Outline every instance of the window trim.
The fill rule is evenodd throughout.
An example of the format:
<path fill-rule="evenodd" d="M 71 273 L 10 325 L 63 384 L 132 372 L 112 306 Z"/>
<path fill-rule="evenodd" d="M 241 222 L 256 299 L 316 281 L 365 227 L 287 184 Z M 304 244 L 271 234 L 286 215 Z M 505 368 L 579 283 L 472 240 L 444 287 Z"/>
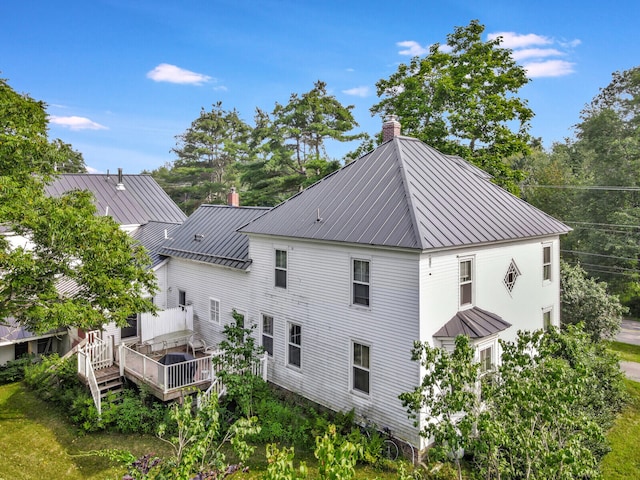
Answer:
<path fill-rule="evenodd" d="M 371 307 L 371 291 L 372 277 L 371 273 L 372 262 L 370 258 L 356 257 L 350 257 L 351 285 L 351 300 L 350 305 L 361 308 L 370 309 Z M 356 280 L 355 276 L 356 274 L 355 262 L 365 262 L 368 266 L 367 277 L 367 281 L 360 280 Z M 363 285 L 367 287 L 367 304 L 356 302 L 356 295 L 355 293 L 356 285 Z"/>
<path fill-rule="evenodd" d="M 287 322 L 287 352 L 286 365 L 293 368 L 298 369 L 302 369 L 302 325 L 298 323 L 292 322 Z M 290 352 L 292 347 L 298 349 L 299 353 L 299 366 L 291 362 L 291 356 Z M 292 343 L 292 333 L 291 331 L 292 327 L 296 327 L 299 329 L 297 335 L 299 338 L 299 343 Z"/>
<path fill-rule="evenodd" d="M 475 304 L 475 257 L 473 256 L 458 257 L 458 293 L 459 299 L 458 304 L 460 309 L 472 308 Z M 462 264 L 468 262 L 469 262 L 470 266 L 469 280 L 463 282 L 461 274 Z M 462 291 L 463 285 L 470 285 L 470 302 L 466 303 L 463 303 L 463 295 Z"/>
<path fill-rule="evenodd" d="M 186 290 L 182 289 L 178 289 L 178 302 L 177 302 L 179 307 L 187 307 Z M 181 299 L 184 302 L 182 303 L 181 304 Z"/>
<path fill-rule="evenodd" d="M 219 325 L 221 325 L 221 304 L 220 300 L 213 297 L 209 297 L 209 321 L 214 324 Z M 217 307 L 216 318 L 215 320 L 212 316 L 212 310 L 211 306 L 212 302 L 217 302 Z"/>
<path fill-rule="evenodd" d="M 277 246 L 274 250 L 274 287 L 277 288 L 288 289 L 288 250 L 285 248 L 277 248 Z M 285 267 L 278 266 L 278 252 L 284 253 Z M 284 285 L 278 285 L 278 272 L 284 272 Z"/>
<path fill-rule="evenodd" d="M 260 316 L 261 320 L 261 326 L 260 324 L 261 332 L 261 345 L 269 357 L 273 357 L 274 345 L 274 341 L 275 321 L 274 316 L 262 312 Z M 265 333 L 264 324 L 265 326 L 265 317 L 271 318 L 271 333 Z M 271 351 L 270 353 L 266 347 L 265 349 L 264 341 L 265 337 L 270 338 L 271 342 Z"/>
<path fill-rule="evenodd" d="M 510 296 L 512 296 L 517 280 L 522 274 L 519 269 L 514 259 L 512 258 L 508 266 L 507 271 L 503 279 L 503 284 L 507 290 Z M 513 276 L 513 280 L 509 280 L 510 272 Z"/>
<path fill-rule="evenodd" d="M 371 345 L 367 343 L 356 340 L 351 340 L 350 383 L 350 389 L 352 393 L 369 397 L 371 396 Z M 356 346 L 365 347 L 368 352 L 367 354 L 368 366 L 358 365 L 355 362 Z M 367 385 L 368 391 L 366 391 L 356 388 L 356 369 L 367 373 Z"/>
<path fill-rule="evenodd" d="M 543 284 L 550 284 L 553 280 L 553 273 L 552 269 L 553 263 L 553 243 L 549 242 L 542 244 L 542 278 Z M 549 255 L 549 261 L 545 263 L 545 253 L 548 249 Z"/>

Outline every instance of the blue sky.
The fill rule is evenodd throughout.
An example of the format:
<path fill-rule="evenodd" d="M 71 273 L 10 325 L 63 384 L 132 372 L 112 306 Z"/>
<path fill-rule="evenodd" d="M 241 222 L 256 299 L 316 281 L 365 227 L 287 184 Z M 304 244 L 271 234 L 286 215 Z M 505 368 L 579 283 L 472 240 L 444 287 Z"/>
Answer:
<path fill-rule="evenodd" d="M 47 102 L 50 119 L 50 136 L 67 142 L 83 153 L 87 166 L 102 173 L 122 166 L 127 174 L 154 169 L 174 159 L 175 136 L 183 133 L 202 110 L 221 100 L 225 109 L 236 108 L 244 120 L 251 124 L 256 106 L 271 112 L 276 102 L 286 103 L 291 93 L 309 91 L 316 80 L 326 81 L 329 92 L 345 105 L 351 105 L 360 130 L 374 135 L 381 127 L 381 119 L 371 116 L 369 109 L 376 101 L 375 82 L 394 73 L 399 63 L 406 63 L 436 42 L 445 43 L 447 33 L 476 19 L 486 26 L 485 35 L 500 34 L 533 80 L 519 92 L 536 114 L 530 133 L 543 139 L 545 146 L 572 135 L 572 126 L 578 122 L 581 109 L 610 81 L 613 71 L 629 69 L 639 64 L 640 36 L 637 31 L 640 3 L 635 0 L 611 2 L 546 0 L 364 1 L 280 1 L 210 0 L 173 2 L 162 0 L 87 0 L 79 1 L 3 0 L 0 4 L 0 74 L 17 91 Z M 328 154 L 339 159 L 358 144 L 330 144 Z"/>

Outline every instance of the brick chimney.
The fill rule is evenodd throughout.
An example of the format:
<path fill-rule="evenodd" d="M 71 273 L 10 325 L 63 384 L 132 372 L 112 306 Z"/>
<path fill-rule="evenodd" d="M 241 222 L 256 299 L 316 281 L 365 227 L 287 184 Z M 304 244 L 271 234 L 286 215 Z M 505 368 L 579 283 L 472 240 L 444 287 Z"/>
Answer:
<path fill-rule="evenodd" d="M 228 202 L 228 206 L 237 207 L 239 207 L 240 203 L 239 202 L 239 195 L 236 190 L 235 187 L 232 187 L 230 192 L 228 194 L 227 198 Z"/>
<path fill-rule="evenodd" d="M 385 142 L 392 139 L 392 138 L 400 136 L 401 132 L 401 125 L 398 121 L 396 115 L 387 115 L 383 124 L 383 142 Z"/>

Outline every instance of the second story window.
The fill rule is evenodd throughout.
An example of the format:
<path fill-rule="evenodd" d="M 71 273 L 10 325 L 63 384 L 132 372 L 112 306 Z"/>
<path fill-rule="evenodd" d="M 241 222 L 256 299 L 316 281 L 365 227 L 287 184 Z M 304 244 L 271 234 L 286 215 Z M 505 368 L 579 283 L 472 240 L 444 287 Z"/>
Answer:
<path fill-rule="evenodd" d="M 472 259 L 465 259 L 460 261 L 459 266 L 459 277 L 460 299 L 460 306 L 469 306 L 473 304 L 473 263 Z"/>
<path fill-rule="evenodd" d="M 352 302 L 355 305 L 370 306 L 370 262 L 365 260 L 360 260 L 354 259 L 352 266 L 353 269 L 352 274 L 353 283 Z"/>
<path fill-rule="evenodd" d="M 552 276 L 551 275 L 551 262 L 552 264 L 551 256 L 552 258 L 551 251 L 551 245 L 549 244 L 547 245 L 543 245 L 543 257 L 542 261 L 543 265 L 543 281 L 547 281 L 547 282 L 551 281 Z"/>
<path fill-rule="evenodd" d="M 287 288 L 287 250 L 275 250 L 275 286 L 282 288 Z"/>

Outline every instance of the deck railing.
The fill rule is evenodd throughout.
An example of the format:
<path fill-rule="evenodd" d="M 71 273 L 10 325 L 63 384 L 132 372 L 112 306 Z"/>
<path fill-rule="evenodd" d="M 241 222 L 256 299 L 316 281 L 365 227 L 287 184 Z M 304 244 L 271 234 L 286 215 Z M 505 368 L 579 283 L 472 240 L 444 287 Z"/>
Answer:
<path fill-rule="evenodd" d="M 111 341 L 104 341 L 93 332 L 90 332 L 89 341 L 81 349 L 87 356 L 90 360 L 94 370 L 108 367 L 113 365 L 114 361 L 113 354 L 113 347 Z"/>
<path fill-rule="evenodd" d="M 92 396 L 95 405 L 99 416 L 101 415 L 101 394 L 95 375 L 94 369 L 91 360 L 89 353 L 88 355 L 82 348 L 77 351 L 78 365 L 78 373 L 87 380 Z"/>
<path fill-rule="evenodd" d="M 159 389 L 165 394 L 171 391 L 213 380 L 213 371 L 211 357 L 198 358 L 170 365 L 165 365 L 125 345 L 120 345 L 120 367 L 122 375 L 128 373 Z"/>

